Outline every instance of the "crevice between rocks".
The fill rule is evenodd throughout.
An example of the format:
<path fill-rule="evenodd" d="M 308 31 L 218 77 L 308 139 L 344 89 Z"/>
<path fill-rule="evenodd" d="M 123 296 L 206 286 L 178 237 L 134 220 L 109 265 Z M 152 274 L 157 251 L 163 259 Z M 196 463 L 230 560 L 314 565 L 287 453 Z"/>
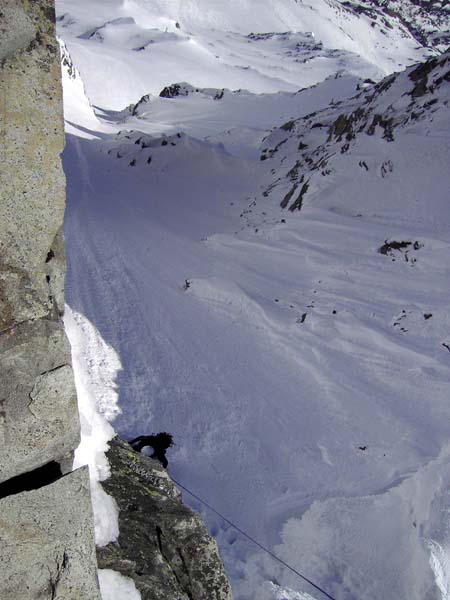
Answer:
<path fill-rule="evenodd" d="M 0 483 L 0 500 L 9 496 L 19 494 L 23 492 L 35 490 L 51 484 L 63 476 L 62 468 L 60 463 L 56 461 L 50 461 L 50 462 L 32 471 L 20 474 L 4 482 Z"/>
<path fill-rule="evenodd" d="M 50 582 L 51 600 L 57 600 L 58 592 L 58 587 L 60 583 L 62 576 L 68 565 L 69 559 L 66 550 L 64 550 L 62 559 L 61 563 L 57 562 L 57 568 L 55 576 L 50 576 Z"/>
<path fill-rule="evenodd" d="M 163 546 L 162 541 L 163 534 L 162 529 L 158 526 L 156 526 L 156 531 L 157 539 L 159 550 L 163 559 L 169 568 L 173 575 L 181 590 L 185 592 L 189 599 L 190 600 L 194 600 L 193 596 L 190 589 L 185 585 L 183 583 L 180 576 L 177 572 L 176 567 L 172 563 L 171 559 L 167 556 L 163 550 Z M 190 583 L 190 576 L 183 556 L 181 550 L 177 546 L 176 551 L 177 556 L 180 560 L 182 569 L 188 577 Z"/>
<path fill-rule="evenodd" d="M 190 574 L 184 557 L 180 548 L 176 547 L 176 551 L 181 561 L 182 567 L 187 576 L 189 583 L 189 587 L 190 585 L 192 588 L 192 584 Z M 194 598 L 190 590 L 186 588 L 186 593 L 188 596 L 189 600 L 194 600 Z"/>
<path fill-rule="evenodd" d="M 68 363 L 64 363 L 64 364 L 48 369 L 42 372 L 37 375 L 35 383 L 32 390 L 28 393 L 28 397 L 30 401 L 27 407 L 31 414 L 36 418 L 36 416 L 32 409 L 32 404 L 36 401 L 35 395 L 38 383 L 46 376 L 70 365 Z"/>

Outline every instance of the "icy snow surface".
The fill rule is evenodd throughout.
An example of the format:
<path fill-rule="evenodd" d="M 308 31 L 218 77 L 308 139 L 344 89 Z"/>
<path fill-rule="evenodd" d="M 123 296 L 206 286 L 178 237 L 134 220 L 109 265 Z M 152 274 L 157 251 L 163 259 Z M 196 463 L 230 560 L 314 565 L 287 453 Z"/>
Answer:
<path fill-rule="evenodd" d="M 408 108 L 414 83 L 406 74 L 378 90 L 372 103 L 370 82 L 434 53 L 418 44 L 395 19 L 388 35 L 369 19 L 331 0 L 295 1 L 117 0 L 58 0 L 58 32 L 65 45 L 64 89 L 67 143 L 63 158 L 67 179 L 68 202 L 65 227 L 68 267 L 66 288 L 72 344 L 78 335 L 76 371 L 92 373 L 93 399 L 106 382 L 117 431 L 125 438 L 165 430 L 173 433 L 176 444 L 169 455 L 169 473 L 339 600 L 436 600 L 449 597 L 450 442 L 448 285 L 450 157 L 447 80 L 436 93 L 437 103 L 426 104 L 433 96 L 418 97 L 415 117 Z M 298 600 L 321 595 L 270 559 L 218 518 L 193 501 L 217 539 L 237 600 Z M 339 115 L 354 112 L 361 132 L 347 142 L 332 125 Z M 305 180 L 309 184 L 299 211 L 282 210 L 279 203 L 293 189 L 289 202 L 297 200 Z M 393 140 L 389 142 L 389 124 L 370 125 L 376 113 L 393 116 Z M 177 97 L 157 97 L 163 87 L 181 83 Z M 358 86 L 367 89 L 350 101 Z M 108 439 L 98 438 L 100 454 Z M 363 118 L 357 107 L 371 107 Z"/>
<path fill-rule="evenodd" d="M 102 596 L 102 600 L 140 600 L 141 596 L 135 586 L 134 582 L 130 578 L 124 577 L 115 571 L 110 569 L 98 569 L 100 589 Z"/>

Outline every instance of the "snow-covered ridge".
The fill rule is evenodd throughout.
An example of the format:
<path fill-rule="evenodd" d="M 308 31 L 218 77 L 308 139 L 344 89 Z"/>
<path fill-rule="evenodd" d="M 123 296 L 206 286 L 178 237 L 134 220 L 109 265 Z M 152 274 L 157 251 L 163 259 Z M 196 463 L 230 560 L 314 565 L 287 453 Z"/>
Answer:
<path fill-rule="evenodd" d="M 272 181 L 264 194 L 269 194 L 280 188 L 288 188 L 280 203 L 283 209 L 300 210 L 311 195 L 327 186 L 327 178 L 334 180 L 336 172 L 347 162 L 354 161 L 351 156 L 363 137 L 365 143 L 370 145 L 369 136 L 374 136 L 373 144 L 378 144 L 379 139 L 393 143 L 397 135 L 422 132 L 430 136 L 432 129 L 445 131 L 449 124 L 450 84 L 450 51 L 440 57 L 433 58 L 422 64 L 411 68 L 402 73 L 391 75 L 377 84 L 369 85 L 352 99 L 335 102 L 327 109 L 309 114 L 301 119 L 288 121 L 264 140 L 260 160 L 269 160 L 268 167 L 274 168 L 273 162 L 282 167 L 282 172 L 277 171 L 278 178 Z M 388 177 L 394 166 L 388 156 L 380 170 L 382 177 Z M 359 179 L 370 169 L 362 154 L 358 163 Z M 394 149 L 386 149 L 386 155 Z"/>
<path fill-rule="evenodd" d="M 97 0 L 88 4 L 71 0 L 59 0 L 58 5 L 58 29 L 70 51 L 75 53 L 91 104 L 104 108 L 119 110 L 148 93 L 156 95 L 165 87 L 180 81 L 186 81 L 196 87 L 247 89 L 255 93 L 289 91 L 312 85 L 341 70 L 363 78 L 381 79 L 384 75 L 420 60 L 434 51 L 421 45 L 398 19 L 389 16 L 389 30 L 380 20 L 346 7 L 335 0 L 305 0 L 301 2 L 260 0 L 255 7 L 254 2 L 190 0 L 147 2 L 143 0 L 104 3 Z"/>
<path fill-rule="evenodd" d="M 363 13 L 370 17 L 373 22 L 380 22 L 387 36 L 393 27 L 393 22 L 401 23 L 421 45 L 436 49 L 442 52 L 450 46 L 450 5 L 446 2 L 426 0 L 342 0 L 341 4 L 359 13 Z"/>
<path fill-rule="evenodd" d="M 137 102 L 120 111 L 95 109 L 96 116 L 105 129 L 116 132 L 119 128 L 135 132 L 133 143 L 143 133 L 160 139 L 162 133 L 167 136 L 179 136 L 185 134 L 198 140 L 206 140 L 214 145 L 222 145 L 227 151 L 234 155 L 259 158 L 261 141 L 267 134 L 267 130 L 291 118 L 308 114 L 314 109 L 325 108 L 330 102 L 346 98 L 357 90 L 360 80 L 352 76 L 336 75 L 315 86 L 294 92 L 281 92 L 274 94 L 255 94 L 246 90 L 235 90 L 211 88 L 197 88 L 187 83 L 176 83 L 163 89 L 157 97 L 147 94 Z M 177 144 L 177 139 L 172 139 L 169 145 Z M 152 147 L 158 146 L 158 142 L 152 141 Z M 133 149 L 129 149 L 127 155 L 133 154 Z M 128 144 L 125 136 L 122 143 Z M 167 145 L 161 140 L 161 146 Z"/>

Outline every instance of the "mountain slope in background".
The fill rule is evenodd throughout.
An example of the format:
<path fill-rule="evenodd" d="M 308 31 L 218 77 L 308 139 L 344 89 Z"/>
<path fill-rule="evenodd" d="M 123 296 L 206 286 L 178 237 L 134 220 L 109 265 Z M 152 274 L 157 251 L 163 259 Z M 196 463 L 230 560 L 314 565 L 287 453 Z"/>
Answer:
<path fill-rule="evenodd" d="M 91 3 L 74 0 L 59 0 L 59 32 L 75 57 L 91 102 L 103 108 L 121 109 L 148 93 L 157 94 L 166 86 L 178 81 L 186 81 L 196 86 L 242 88 L 255 92 L 293 91 L 313 84 L 342 69 L 357 75 L 380 78 L 396 69 L 419 60 L 435 50 L 422 47 L 399 19 L 388 15 L 381 20 L 348 8 L 335 0 L 321 0 L 298 2 L 291 0 L 259 1 L 256 8 L 253 2 L 234 1 L 226 3 L 195 0 L 181 0 L 150 2 L 143 0 L 112 1 Z"/>
<path fill-rule="evenodd" d="M 450 8 L 447 2 L 428 0 L 348 0 L 342 2 L 343 5 L 359 13 L 364 13 L 374 21 L 382 21 L 385 32 L 389 36 L 389 31 L 392 27 L 391 19 L 400 21 L 420 44 L 443 51 L 447 49 L 450 43 L 450 31 L 448 27 Z"/>
<path fill-rule="evenodd" d="M 174 476 L 337 598 L 436 600 L 449 594 L 447 517 L 449 508 L 450 454 L 448 273 L 449 227 L 449 58 L 436 47 L 425 47 L 401 20 L 382 6 L 361 12 L 332 1 L 259 3 L 231 3 L 225 16 L 219 4 L 195 2 L 76 2 L 59 1 L 59 30 L 64 42 L 67 143 L 64 160 L 68 183 L 66 234 L 68 259 L 67 294 L 70 307 L 92 323 L 122 363 L 116 379 L 121 412 L 115 426 L 126 437 L 158 430 L 171 431 L 176 441 L 169 467 Z M 237 599 L 296 599 L 314 591 L 275 564 L 224 523 L 196 504 L 219 543 Z M 432 54 L 424 65 L 381 77 Z"/>

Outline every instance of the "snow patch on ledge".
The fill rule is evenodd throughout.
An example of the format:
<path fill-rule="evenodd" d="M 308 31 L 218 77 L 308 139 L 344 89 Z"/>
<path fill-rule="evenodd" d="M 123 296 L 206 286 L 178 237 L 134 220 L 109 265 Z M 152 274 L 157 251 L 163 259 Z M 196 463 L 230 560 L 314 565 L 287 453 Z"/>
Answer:
<path fill-rule="evenodd" d="M 118 539 L 118 510 L 114 499 L 105 492 L 99 483 L 108 477 L 110 473 L 109 465 L 105 453 L 108 448 L 108 442 L 116 434 L 110 423 L 120 412 L 115 382 L 116 374 L 122 368 L 116 352 L 105 343 L 97 330 L 85 317 L 66 306 L 64 321 L 66 330 L 72 349 L 72 361 L 78 400 L 81 430 L 81 441 L 75 452 L 74 469 L 87 464 L 89 468 L 94 519 L 96 545 L 103 546 Z"/>
<path fill-rule="evenodd" d="M 123 576 L 114 570 L 106 569 L 99 569 L 98 571 L 100 588 L 102 597 L 103 600 L 121 600 L 125 599 L 130 600 L 141 600 L 141 595 L 136 588 L 132 579 Z"/>
<path fill-rule="evenodd" d="M 116 377 L 121 368 L 121 363 L 115 351 L 105 343 L 98 331 L 85 317 L 66 306 L 64 321 L 67 335 L 71 344 L 73 369 L 77 392 L 81 431 L 81 441 L 75 452 L 74 469 L 87 464 L 89 468 L 91 493 L 94 518 L 95 540 L 97 546 L 104 546 L 118 539 L 119 532 L 118 519 L 118 510 L 115 500 L 104 491 L 99 482 L 110 476 L 110 468 L 105 453 L 108 448 L 108 442 L 116 435 L 111 423 L 120 412 L 116 387 Z M 101 595 L 103 600 L 140 600 L 141 596 L 132 580 L 113 570 L 98 570 Z"/>

